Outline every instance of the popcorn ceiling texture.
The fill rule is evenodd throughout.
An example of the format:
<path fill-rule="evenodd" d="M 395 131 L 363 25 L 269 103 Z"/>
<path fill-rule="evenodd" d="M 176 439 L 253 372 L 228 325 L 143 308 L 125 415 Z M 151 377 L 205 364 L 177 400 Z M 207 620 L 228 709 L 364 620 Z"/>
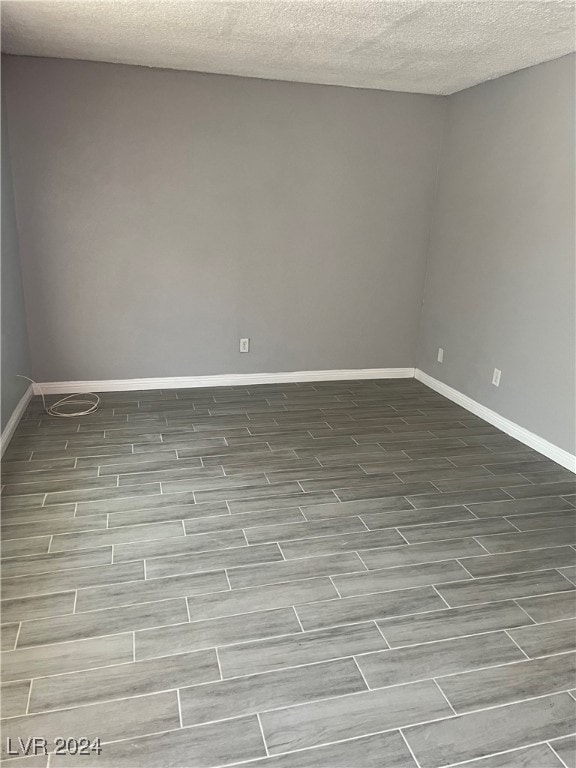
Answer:
<path fill-rule="evenodd" d="M 562 56 L 574 50 L 575 3 L 571 0 L 277 0 L 181 0 L 93 2 L 88 0 L 46 1 L 9 0 L 2 3 L 2 48 L 8 54 L 91 60 L 236 75 L 259 78 L 446 95 L 517 70 Z"/>

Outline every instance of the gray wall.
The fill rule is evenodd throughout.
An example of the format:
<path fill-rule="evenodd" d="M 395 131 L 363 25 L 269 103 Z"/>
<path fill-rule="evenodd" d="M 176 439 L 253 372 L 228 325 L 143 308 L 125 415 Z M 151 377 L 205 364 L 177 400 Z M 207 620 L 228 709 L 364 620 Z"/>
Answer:
<path fill-rule="evenodd" d="M 21 248 L 34 376 L 38 381 L 352 368 L 414 366 L 433 193 L 446 100 L 439 97 L 276 82 L 88 62 L 10 57 L 5 64 L 16 190 L 21 228 Z M 251 353 L 240 355 L 237 343 L 243 335 L 251 338 Z"/>
<path fill-rule="evenodd" d="M 574 55 L 539 65 L 450 96 L 430 250 L 419 349 L 419 368 L 569 452 L 574 452 L 575 402 L 575 196 L 574 159 L 575 105 Z M 490 384 L 494 367 L 503 370 L 499 389 Z M 445 349 L 444 364 L 436 363 L 438 346 Z"/>
<path fill-rule="evenodd" d="M 2 105 L 2 127 L 1 220 L 2 226 L 1 257 L 1 428 L 3 429 L 29 384 L 24 380 L 16 377 L 16 374 L 30 375 L 28 343 L 19 258 L 18 234 L 16 222 L 5 105 L 3 100 Z"/>

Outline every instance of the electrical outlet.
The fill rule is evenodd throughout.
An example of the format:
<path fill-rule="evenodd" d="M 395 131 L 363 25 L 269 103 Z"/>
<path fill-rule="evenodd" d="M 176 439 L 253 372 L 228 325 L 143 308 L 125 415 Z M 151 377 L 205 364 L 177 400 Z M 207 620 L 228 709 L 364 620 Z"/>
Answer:
<path fill-rule="evenodd" d="M 240 341 L 240 352 L 243 353 L 247 353 L 249 352 L 250 344 L 250 339 L 248 338 L 241 338 Z"/>
<path fill-rule="evenodd" d="M 501 370 L 495 368 L 493 374 L 492 380 L 492 384 L 497 387 L 499 386 L 500 382 L 501 374 Z"/>
<path fill-rule="evenodd" d="M 440 363 L 444 362 L 443 361 L 444 349 L 442 348 L 438 348 L 437 361 Z"/>

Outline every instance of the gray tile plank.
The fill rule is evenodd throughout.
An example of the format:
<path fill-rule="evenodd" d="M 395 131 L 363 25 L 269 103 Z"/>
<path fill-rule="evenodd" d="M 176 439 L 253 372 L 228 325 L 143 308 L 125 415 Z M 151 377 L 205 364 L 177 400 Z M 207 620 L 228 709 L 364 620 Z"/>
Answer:
<path fill-rule="evenodd" d="M 461 560 L 463 566 L 475 577 L 483 577 L 537 570 L 544 570 L 572 564 L 576 561 L 576 552 L 569 546 L 538 549 L 529 551 L 514 552 L 496 555 L 486 555 L 474 557 L 466 557 Z"/>
<path fill-rule="evenodd" d="M 502 488 L 517 485 L 523 485 L 525 480 L 524 476 L 518 473 L 513 474 L 478 477 L 464 479 L 444 480 L 435 481 L 434 484 L 442 493 L 495 488 Z"/>
<path fill-rule="evenodd" d="M 318 555 L 356 551 L 363 549 L 398 545 L 406 542 L 395 529 L 385 529 L 378 531 L 359 533 L 354 533 L 295 540 L 281 543 L 281 549 L 286 559 L 306 558 Z"/>
<path fill-rule="evenodd" d="M 285 451 L 276 451 L 260 456 L 253 456 L 248 459 L 226 460 L 219 462 L 219 457 L 211 457 L 211 459 L 206 461 L 206 466 L 221 466 L 225 471 L 228 476 L 254 471 L 269 472 L 286 469 L 294 470 L 306 470 L 322 467 L 315 458 L 301 459 L 297 459 L 294 452 L 287 450 Z"/>
<path fill-rule="evenodd" d="M 377 445 L 364 444 L 364 445 L 349 444 L 342 446 L 337 446 L 329 447 L 325 445 L 322 447 L 317 447 L 295 448 L 294 451 L 298 458 L 303 459 L 315 457 L 325 466 L 334 459 L 340 461 L 343 459 L 361 457 L 365 460 L 369 457 L 385 457 L 386 452 L 381 446 Z"/>
<path fill-rule="evenodd" d="M 106 501 L 131 498 L 136 499 L 143 497 L 154 496 L 160 494 L 160 483 L 151 483 L 138 486 L 132 486 L 121 489 L 115 486 L 107 488 L 83 490 L 74 490 L 54 492 L 47 493 L 45 505 L 60 504 L 73 501 L 77 502 Z"/>
<path fill-rule="evenodd" d="M 100 476 L 113 475 L 138 475 L 144 478 L 148 473 L 161 472 L 177 468 L 181 470 L 196 470 L 202 468 L 202 462 L 200 458 L 190 459 L 178 459 L 176 451 L 163 451 L 155 455 L 147 454 L 133 454 L 122 459 L 117 463 L 108 457 L 108 461 L 101 461 L 98 467 Z M 95 459 L 78 459 L 78 466 L 93 466 L 96 461 Z"/>
<path fill-rule="evenodd" d="M 75 468 L 75 458 L 72 458 L 23 461 L 7 461 L 3 459 L 3 476 L 13 473 L 33 473 L 39 471 L 53 469 L 58 471 Z"/>
<path fill-rule="evenodd" d="M 30 680 L 24 681 L 3 683 L 0 687 L 1 714 L 2 718 L 9 718 L 25 714 L 26 712 L 30 688 Z"/>
<path fill-rule="evenodd" d="M 495 603 L 459 608 L 438 610 L 433 612 L 402 616 L 378 621 L 378 626 L 391 647 L 409 645 L 473 634 L 491 632 L 497 630 L 524 626 L 533 623 L 528 615 L 512 601 L 504 601 Z"/>
<path fill-rule="evenodd" d="M 559 593 L 533 597 L 517 600 L 518 604 L 535 622 L 540 623 L 565 619 L 576 617 L 576 594 L 573 592 L 559 592 Z"/>
<path fill-rule="evenodd" d="M 428 509 L 422 509 L 397 512 L 388 512 L 373 514 L 361 515 L 362 520 L 371 531 L 383 528 L 450 522 L 466 520 L 475 520 L 473 514 L 463 506 L 451 506 Z"/>
<path fill-rule="evenodd" d="M 142 510 L 142 509 L 118 512 L 114 512 L 108 515 L 109 528 L 114 528 L 131 525 L 166 522 L 177 520 L 195 520 L 199 518 L 224 517 L 229 517 L 229 511 L 225 502 L 214 502 L 205 504 L 196 504 L 192 503 L 168 505 L 163 507 Z"/>
<path fill-rule="evenodd" d="M 198 503 L 204 502 L 225 500 L 230 501 L 238 501 L 251 502 L 251 500 L 268 500 L 268 508 L 274 508 L 273 501 L 275 497 L 283 497 L 290 494 L 301 495 L 303 491 L 298 483 L 294 481 L 271 485 L 266 482 L 259 485 L 253 484 L 239 487 L 233 486 L 229 488 L 216 488 L 209 490 L 200 490 L 195 493 L 195 498 Z M 235 480 L 240 476 L 236 476 L 231 480 Z M 174 487 L 173 491 L 176 492 L 178 489 Z"/>
<path fill-rule="evenodd" d="M 185 522 L 185 530 L 188 535 L 224 530 L 247 529 L 270 526 L 274 527 L 279 524 L 290 523 L 300 523 L 305 522 L 304 516 L 298 507 L 282 510 L 266 510 L 255 512 L 233 514 L 223 514 L 216 516 L 197 519 L 190 519 Z"/>
<path fill-rule="evenodd" d="M 371 594 L 313 603 L 297 606 L 296 611 L 305 630 L 323 628 L 338 625 L 347 624 L 425 611 L 431 611 L 445 605 L 432 587 L 416 588 Z"/>
<path fill-rule="evenodd" d="M 122 487 L 160 481 L 163 487 L 171 481 L 186 481 L 192 485 L 195 481 L 199 483 L 199 487 L 213 487 L 205 484 L 211 482 L 215 487 L 219 478 L 224 479 L 224 473 L 221 467 L 197 468 L 186 467 L 186 462 L 183 461 L 184 466 L 180 466 L 179 461 L 172 461 L 169 468 L 164 468 L 154 471 L 150 469 L 140 472 L 135 472 L 133 467 L 128 473 L 118 474 L 118 485 Z M 194 488 L 183 487 L 176 490 L 194 490 Z M 107 474 L 112 474 L 107 467 Z"/>
<path fill-rule="evenodd" d="M 445 467 L 425 469 L 413 469 L 409 468 L 398 471 L 394 469 L 395 474 L 404 482 L 409 482 L 431 480 L 436 486 L 436 480 L 452 480 L 465 479 L 477 477 L 489 477 L 491 474 L 489 470 L 482 466 L 473 466 L 457 468 L 451 465 L 447 468 Z"/>
<path fill-rule="evenodd" d="M 74 518 L 76 505 L 72 503 L 71 504 L 53 505 L 47 508 L 38 505 L 28 509 L 19 509 L 8 511 L 3 504 L 2 513 L 2 525 L 25 525 L 33 523 L 37 521 L 58 520 L 70 520 Z"/>
<path fill-rule="evenodd" d="M 418 508 L 425 508 L 452 505 L 468 505 L 476 503 L 506 500 L 510 500 L 510 496 L 503 490 L 498 488 L 494 489 L 473 490 L 446 493 L 432 493 L 416 496 L 407 495 L 409 499 L 414 506 Z"/>
<path fill-rule="evenodd" d="M 453 538 L 463 538 L 469 536 L 481 536 L 487 534 L 503 533 L 517 530 L 503 518 L 491 518 L 489 519 L 441 523 L 408 527 L 399 527 L 400 534 L 411 544 L 428 541 L 435 541 Z"/>
<path fill-rule="evenodd" d="M 21 510 L 37 509 L 42 507 L 45 499 L 45 494 L 39 494 L 20 496 L 2 497 L 2 507 L 3 513 L 12 513 Z"/>
<path fill-rule="evenodd" d="M 225 680 L 214 683 L 186 688 L 181 687 L 180 698 L 184 726 L 204 723 L 294 705 L 366 690 L 366 685 L 352 658 L 333 661 Z"/>
<path fill-rule="evenodd" d="M 114 562 L 119 562 L 160 557 L 170 555 L 193 553 L 199 553 L 213 550 L 247 546 L 245 538 L 241 530 L 219 532 L 176 537 L 121 544 L 114 546 Z M 180 524 L 180 532 L 184 533 Z"/>
<path fill-rule="evenodd" d="M 485 456 L 493 455 L 489 448 L 483 445 L 467 445 L 461 440 L 443 441 L 441 446 L 438 441 L 428 442 L 427 445 L 422 444 L 419 448 L 412 445 L 403 449 L 411 459 L 420 459 L 438 457 L 448 457 L 451 461 L 454 457 Z"/>
<path fill-rule="evenodd" d="M 537 461 L 546 465 L 550 462 L 548 459 L 523 445 L 523 450 L 519 448 L 508 452 L 504 452 L 489 456 L 485 458 L 481 455 L 472 455 L 453 458 L 453 463 L 460 467 L 472 465 L 481 464 L 487 467 L 492 471 L 500 465 L 509 466 L 510 469 L 501 470 L 505 473 L 509 471 L 521 471 L 513 467 L 527 462 L 531 464 Z"/>
<path fill-rule="evenodd" d="M 133 637 L 131 633 L 92 639 L 58 643 L 53 645 L 19 649 L 5 653 L 3 657 L 2 680 L 14 680 L 49 676 L 109 665 L 120 664 L 133 661 Z"/>
<path fill-rule="evenodd" d="M 3 540 L 1 544 L 1 555 L 3 559 L 8 558 L 48 553 L 51 540 L 51 536 L 39 536 L 17 539 Z"/>
<path fill-rule="evenodd" d="M 127 605 L 214 592 L 220 593 L 229 590 L 228 580 L 224 571 L 216 571 L 191 574 L 186 574 L 123 584 L 81 589 L 78 592 L 75 609 L 76 613 L 102 609 L 114 606 Z"/>
<path fill-rule="evenodd" d="M 381 498 L 403 496 L 416 498 L 420 495 L 428 495 L 435 490 L 433 485 L 429 482 L 413 483 L 383 483 L 372 482 L 367 478 L 367 485 L 356 488 L 336 487 L 335 492 L 339 500 L 344 502 L 349 501 L 365 499 Z"/>
<path fill-rule="evenodd" d="M 138 496 L 131 496 L 91 501 L 80 501 L 77 505 L 76 516 L 92 515 L 104 513 L 108 514 L 146 510 L 160 510 L 176 506 L 195 505 L 195 500 L 193 491 L 176 494 L 165 494 L 157 493 L 152 495 Z"/>
<path fill-rule="evenodd" d="M 475 579 L 468 582 L 456 582 L 451 584 L 438 586 L 438 591 L 451 607 L 456 607 L 470 604 L 523 597 L 534 595 L 571 590 L 575 590 L 575 586 L 555 571 L 550 570 Z"/>
<path fill-rule="evenodd" d="M 488 634 L 446 640 L 368 654 L 357 657 L 357 662 L 368 685 L 372 689 L 443 676 L 503 663 L 524 660 L 524 656 L 512 640 L 502 631 Z"/>
<path fill-rule="evenodd" d="M 6 599 L 41 594 L 59 592 L 78 588 L 138 581 L 144 579 L 144 561 L 135 561 L 129 563 L 81 568 L 66 569 L 27 576 L 6 577 L 2 580 L 2 594 Z"/>
<path fill-rule="evenodd" d="M 208 476 L 199 477 L 195 475 L 190 479 L 162 482 L 162 492 L 166 494 L 184 492 L 216 491 L 221 492 L 220 499 L 226 499 L 229 491 L 234 499 L 238 493 L 241 498 L 245 488 L 254 489 L 257 496 L 261 487 L 270 487 L 265 473 L 244 474 L 231 477 L 213 474 L 214 469 L 208 469 Z"/>
<path fill-rule="evenodd" d="M 450 471 L 454 469 L 454 464 L 447 459 L 443 458 L 417 459 L 410 459 L 403 451 L 395 452 L 388 451 L 380 456 L 371 456 L 359 459 L 359 463 L 363 470 L 369 474 L 377 474 L 381 472 L 387 473 L 391 471 L 395 472 L 399 477 L 401 472 L 422 472 L 442 470 L 446 470 Z"/>
<path fill-rule="evenodd" d="M 438 768 L 450 764 L 487 756 L 493 753 L 517 748 L 569 734 L 573 731 L 576 712 L 576 702 L 566 693 L 527 701 L 460 716 L 438 722 L 413 726 L 404 730 L 404 735 L 422 768 Z"/>
<path fill-rule="evenodd" d="M 266 639 L 227 646 L 219 649 L 219 657 L 224 678 L 268 672 L 288 667 L 311 664 L 386 648 L 387 644 L 373 623 L 357 624 Z"/>
<path fill-rule="evenodd" d="M 242 763 L 242 768 L 360 768 L 413 768 L 418 768 L 398 730 L 382 733 L 306 750 L 297 751 L 257 761 Z M 552 765 L 541 765 L 533 768 L 557 768 Z M 230 768 L 239 768 L 239 763 Z"/>
<path fill-rule="evenodd" d="M 365 532 L 367 528 L 358 517 L 344 517 L 334 519 L 311 522 L 292 523 L 246 528 L 246 537 L 249 544 L 289 541 L 295 539 L 302 539 L 336 535 L 344 533 Z"/>
<path fill-rule="evenodd" d="M 237 589 L 226 592 L 217 592 L 187 598 L 190 616 L 192 621 L 203 620 L 238 614 L 249 613 L 330 599 L 338 597 L 338 593 L 329 578 L 317 578 L 242 589 Z"/>
<path fill-rule="evenodd" d="M 466 570 L 454 560 L 447 560 L 442 562 L 395 567 L 355 574 L 336 576 L 332 579 L 341 596 L 346 597 L 357 595 L 431 585 L 471 578 Z"/>
<path fill-rule="evenodd" d="M 525 699 L 557 693 L 570 689 L 576 681 L 576 654 L 569 653 L 528 660 L 519 661 L 487 669 L 478 670 L 439 679 L 438 684 L 458 714 L 488 707 L 492 707 Z"/>
<path fill-rule="evenodd" d="M 493 535 L 479 536 L 478 540 L 489 552 L 494 554 L 524 550 L 561 546 L 576 543 L 576 527 L 559 528 L 523 533 Z"/>
<path fill-rule="evenodd" d="M 376 569 L 407 565 L 414 565 L 420 563 L 426 563 L 485 554 L 485 550 L 472 538 L 464 539 L 452 539 L 436 542 L 388 547 L 381 549 L 360 550 L 358 554 L 368 569 Z"/>
<path fill-rule="evenodd" d="M 340 492 L 350 492 L 359 490 L 363 499 L 365 490 L 370 489 L 370 498 L 381 496 L 379 492 L 373 492 L 374 490 L 387 487 L 391 485 L 397 485 L 398 481 L 398 477 L 394 474 L 390 473 L 387 474 L 383 473 L 368 475 L 361 470 L 353 476 L 345 468 L 340 468 L 339 477 L 326 478 L 313 480 L 300 480 L 299 483 L 306 493 L 328 489 L 337 489 L 337 495 L 340 496 Z M 335 467 L 331 469 L 332 474 L 337 471 Z"/>
<path fill-rule="evenodd" d="M 8 737 L 14 742 L 19 738 L 39 737 L 48 740 L 52 751 L 55 738 L 62 736 L 62 725 L 65 721 L 69 733 L 99 735 L 103 742 L 167 730 L 171 730 L 179 727 L 178 705 L 175 692 L 167 692 L 74 708 L 58 712 L 50 712 L 13 718 L 3 722 L 3 756 Z"/>
<path fill-rule="evenodd" d="M 162 658 L 139 661 L 37 679 L 33 680 L 28 713 L 42 712 L 136 696 L 205 683 L 220 679 L 218 660 L 214 648 L 195 652 L 168 656 Z"/>
<path fill-rule="evenodd" d="M 237 589 L 256 586 L 338 574 L 365 571 L 366 568 L 356 553 L 346 553 L 337 555 L 330 555 L 313 558 L 307 558 L 296 561 L 285 561 L 277 563 L 240 567 L 227 569 L 227 573 L 232 589 Z"/>
<path fill-rule="evenodd" d="M 115 488 L 117 485 L 116 478 L 112 477 L 102 477 L 94 476 L 82 479 L 82 471 L 79 471 L 80 478 L 76 480 L 72 479 L 58 479 L 50 480 L 46 478 L 39 481 L 18 482 L 14 484 L 7 482 L 2 491 L 2 498 L 17 497 L 25 496 L 29 494 L 42 494 L 46 493 L 50 496 L 55 493 L 62 492 L 70 494 L 76 493 L 80 494 L 89 493 L 93 490 Z"/>
<path fill-rule="evenodd" d="M 273 497 L 255 498 L 251 498 L 243 500 L 235 500 L 229 501 L 229 507 L 232 514 L 249 512 L 253 512 L 261 510 L 291 508 L 296 506 L 301 507 L 316 504 L 332 503 L 337 501 L 337 498 L 333 491 L 319 491 L 317 492 L 304 493 L 300 492 L 274 495 Z M 275 489 L 279 488 L 276 484 Z"/>
<path fill-rule="evenodd" d="M 20 623 L 7 624 L 7 623 L 0 626 L 0 648 L 2 652 L 13 650 L 19 631 Z"/>
<path fill-rule="evenodd" d="M 340 739 L 356 737 L 449 715 L 451 711 L 441 694 L 431 681 L 415 683 L 382 690 L 370 691 L 265 713 L 260 718 L 268 750 L 271 754 L 310 747 Z"/>
<path fill-rule="evenodd" d="M 27 523 L 2 525 L 1 530 L 2 540 L 16 539 L 42 535 L 53 535 L 63 533 L 70 533 L 80 531 L 88 531 L 105 529 L 107 524 L 107 519 L 105 515 L 99 515 L 95 516 L 87 516 L 83 518 L 63 519 L 40 519 Z"/>
<path fill-rule="evenodd" d="M 146 736 L 142 738 L 125 738 L 110 745 L 98 756 L 83 759 L 88 763 L 92 760 L 94 767 L 103 768 L 175 768 L 185 766 L 196 766 L 204 768 L 211 768 L 227 764 L 234 760 L 246 761 L 265 756 L 266 752 L 256 716 L 252 716 Z M 51 760 L 51 768 L 77 768 L 77 759 L 61 756 Z"/>
<path fill-rule="evenodd" d="M 75 591 L 69 591 L 46 595 L 23 597 L 0 601 L 0 612 L 3 622 L 12 622 L 29 620 L 74 613 Z"/>
<path fill-rule="evenodd" d="M 515 515 L 507 518 L 513 525 L 523 531 L 527 531 L 572 526 L 576 526 L 576 509 L 554 512 L 550 512 L 542 514 Z"/>
<path fill-rule="evenodd" d="M 102 474 L 117 474 L 128 471 L 130 467 L 134 467 L 134 471 L 140 471 L 140 468 L 146 465 L 157 463 L 172 462 L 178 458 L 175 450 L 169 450 L 163 449 L 155 453 L 141 454 L 143 453 L 132 454 L 131 450 L 126 450 L 117 455 L 110 453 L 102 455 L 87 456 L 78 458 L 77 463 L 77 467 L 81 468 L 86 467 L 96 467 L 107 468 Z M 198 459 L 196 464 L 188 464 L 188 466 L 201 466 L 201 462 Z M 111 471 L 107 470 L 109 466 Z"/>
<path fill-rule="evenodd" d="M 572 619 L 556 621 L 546 624 L 539 624 L 529 627 L 509 631 L 511 636 L 527 655 L 533 658 L 558 653 L 563 653 L 576 650 L 576 621 Z"/>
<path fill-rule="evenodd" d="M 329 483 L 335 482 L 340 483 L 356 478 L 367 480 L 366 473 L 356 464 L 352 464 L 348 466 L 342 466 L 337 469 L 324 468 L 316 464 L 316 466 L 302 470 L 301 468 L 290 468 L 266 472 L 266 475 L 270 483 L 284 482 L 293 480 L 300 481 L 310 481 L 314 480 L 327 481 L 329 485 L 323 486 L 329 488 L 333 486 Z"/>
<path fill-rule="evenodd" d="M 536 484 L 519 486 L 510 488 L 508 492 L 512 497 L 517 499 L 543 497 L 546 496 L 562 496 L 575 493 L 576 484 L 575 480 L 560 482 Z"/>
<path fill-rule="evenodd" d="M 189 573 L 196 573 L 255 564 L 279 562 L 283 560 L 279 547 L 275 544 L 256 545 L 249 547 L 240 547 L 202 552 L 197 554 L 187 554 L 155 558 L 146 560 L 147 574 L 149 578 L 154 578 Z"/>
<path fill-rule="evenodd" d="M 174 537 L 184 537 L 184 531 L 181 523 L 177 521 L 144 525 L 129 526 L 93 532 L 74 533 L 54 535 L 49 551 L 54 552 L 96 548 L 102 546 L 166 539 L 170 539 Z"/>
<path fill-rule="evenodd" d="M 469 504 L 468 507 L 476 516 L 481 518 L 499 516 L 555 511 L 559 511 L 567 509 L 573 509 L 570 504 L 561 498 L 552 496 L 534 499 L 528 499 L 516 500 L 510 499 L 502 501 L 489 502 Z"/>
<path fill-rule="evenodd" d="M 413 510 L 413 506 L 403 497 L 392 497 L 384 499 L 371 499 L 355 501 L 330 503 L 318 505 L 300 505 L 303 512 L 307 520 L 312 521 L 324 520 L 329 518 L 348 517 L 367 514 L 392 511 Z"/>
<path fill-rule="evenodd" d="M 155 627 L 180 623 L 189 619 L 184 598 L 102 610 L 60 617 L 24 622 L 19 633 L 17 648 L 27 647 L 114 634 L 135 630 L 146 627 Z"/>
<path fill-rule="evenodd" d="M 251 613 L 248 621 L 246 615 L 229 616 L 205 621 L 183 622 L 172 627 L 164 627 L 148 630 L 136 631 L 135 638 L 136 660 L 144 659 L 241 642 L 248 640 L 291 634 L 302 632 L 292 607 Z"/>

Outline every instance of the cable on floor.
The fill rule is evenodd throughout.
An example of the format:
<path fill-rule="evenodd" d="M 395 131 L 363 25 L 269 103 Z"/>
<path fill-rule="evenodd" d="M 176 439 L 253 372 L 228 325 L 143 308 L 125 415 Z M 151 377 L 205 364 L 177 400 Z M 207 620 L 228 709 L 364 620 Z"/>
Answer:
<path fill-rule="evenodd" d="M 71 394 L 64 397 L 52 404 L 47 406 L 44 394 L 41 390 L 40 392 L 43 402 L 43 406 L 46 413 L 51 416 L 67 418 L 73 418 L 87 415 L 97 410 L 100 402 L 100 397 L 94 393 L 86 393 L 82 396 L 78 393 Z M 61 409 L 75 406 L 82 409 L 74 411 L 63 411 Z M 34 380 L 26 376 L 17 374 L 18 377 L 23 378 L 36 385 Z"/>

